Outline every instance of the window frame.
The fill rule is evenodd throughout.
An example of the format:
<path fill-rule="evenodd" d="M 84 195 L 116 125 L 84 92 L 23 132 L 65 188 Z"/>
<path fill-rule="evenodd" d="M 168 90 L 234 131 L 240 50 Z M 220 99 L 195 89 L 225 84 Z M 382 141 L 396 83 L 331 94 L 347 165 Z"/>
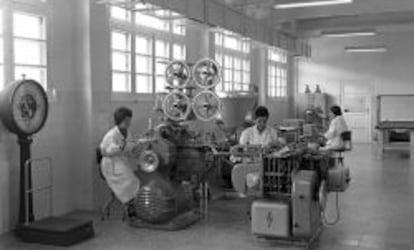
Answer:
<path fill-rule="evenodd" d="M 111 17 L 111 6 L 108 6 L 107 10 L 110 27 L 110 35 L 115 30 L 127 32 L 130 34 L 131 52 L 131 88 L 129 92 L 113 92 L 113 85 L 112 76 L 111 79 L 110 90 L 112 98 L 116 100 L 126 100 L 130 99 L 137 100 L 135 98 L 152 100 L 157 95 L 156 86 L 157 88 L 156 82 L 157 74 L 156 69 L 157 59 L 162 58 L 156 55 L 156 41 L 161 40 L 169 44 L 169 57 L 163 57 L 163 59 L 173 60 L 174 54 L 174 45 L 176 44 L 184 47 L 184 61 L 186 58 L 186 50 L 187 46 L 186 41 L 186 35 L 173 34 L 174 26 L 174 22 L 172 21 L 168 23 L 169 27 L 169 32 L 151 28 L 143 25 L 136 24 L 135 19 L 136 16 L 130 10 L 131 21 L 124 21 Z M 137 52 L 136 45 L 136 36 L 144 37 L 151 41 L 151 55 L 142 55 L 142 53 Z M 136 69 L 136 56 L 147 56 L 151 58 L 151 68 L 149 69 L 150 73 L 138 73 Z M 150 77 L 151 85 L 151 92 L 137 92 L 137 76 L 144 76 Z M 111 76 L 112 74 L 112 45 L 111 48 L 111 56 L 110 60 L 111 64 Z"/>
<path fill-rule="evenodd" d="M 267 72 L 266 77 L 267 81 L 266 88 L 266 97 L 271 100 L 281 100 L 289 98 L 288 79 L 288 57 L 287 52 L 281 49 L 271 47 L 266 50 Z M 279 60 L 272 58 L 271 53 L 279 53 Z M 280 71 L 280 74 L 277 73 Z"/>
<path fill-rule="evenodd" d="M 16 67 L 23 67 L 27 66 L 45 70 L 45 82 L 40 84 L 46 85 L 46 92 L 50 103 L 57 101 L 55 84 L 51 80 L 50 74 L 51 70 L 49 47 L 50 47 L 51 13 L 52 8 L 50 0 L 45 1 L 37 0 L 3 0 L 3 6 L 0 8 L 3 12 L 2 18 L 3 28 L 3 76 L 4 83 L 3 88 L 19 79 L 15 77 L 15 73 Z M 44 19 L 43 30 L 44 34 L 42 39 L 22 38 L 14 35 L 14 13 L 20 13 L 40 17 Z M 15 39 L 27 41 L 39 42 L 44 44 L 44 51 L 41 60 L 43 60 L 44 64 L 33 64 L 15 63 Z"/>
<path fill-rule="evenodd" d="M 215 56 L 215 60 L 218 62 L 222 69 L 221 74 L 222 81 L 216 88 L 216 92 L 229 93 L 241 93 L 248 92 L 251 84 L 251 79 L 252 75 L 251 66 L 252 61 L 251 58 L 252 45 L 249 39 L 235 33 L 225 30 L 221 31 L 218 31 L 213 34 L 214 38 Z M 228 38 L 235 39 L 236 48 L 232 48 L 226 45 L 226 39 L 230 39 Z M 231 58 L 231 66 L 228 68 L 226 61 L 226 56 Z M 226 72 L 231 72 L 231 80 L 227 81 Z M 236 62 L 238 59 L 240 63 L 240 67 L 236 68 Z M 235 82 L 236 75 L 239 81 Z M 245 78 L 246 74 L 248 76 L 246 81 Z"/>

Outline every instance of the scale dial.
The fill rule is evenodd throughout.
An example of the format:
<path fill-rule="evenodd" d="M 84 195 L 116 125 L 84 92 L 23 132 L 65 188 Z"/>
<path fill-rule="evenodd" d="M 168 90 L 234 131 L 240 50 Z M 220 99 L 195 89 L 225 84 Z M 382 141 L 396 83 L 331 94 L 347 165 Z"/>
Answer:
<path fill-rule="evenodd" d="M 4 124 L 11 132 L 20 135 L 31 135 L 37 133 L 44 125 L 46 121 L 48 113 L 48 102 L 47 95 L 42 86 L 37 82 L 33 80 L 20 80 L 8 85 L 3 91 L 0 100 L 0 114 Z"/>

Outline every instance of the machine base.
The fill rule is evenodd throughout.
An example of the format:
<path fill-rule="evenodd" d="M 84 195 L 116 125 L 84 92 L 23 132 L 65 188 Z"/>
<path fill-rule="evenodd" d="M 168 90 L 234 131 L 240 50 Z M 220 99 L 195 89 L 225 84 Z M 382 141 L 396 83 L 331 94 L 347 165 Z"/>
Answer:
<path fill-rule="evenodd" d="M 323 228 L 322 224 L 312 235 L 312 236 L 307 238 L 290 236 L 292 237 L 277 237 L 273 236 L 255 235 L 257 239 L 262 239 L 268 241 L 272 241 L 278 243 L 282 245 L 289 245 L 293 246 L 302 247 L 307 250 L 310 249 L 312 245 L 321 233 L 323 229 Z"/>
<path fill-rule="evenodd" d="M 187 228 L 201 219 L 201 218 L 200 214 L 194 211 L 189 211 L 179 215 L 166 223 L 160 224 L 154 224 L 148 223 L 138 219 L 129 219 L 129 224 L 131 227 L 144 228 L 159 230 L 171 231 L 175 231 L 185 229 Z"/>
<path fill-rule="evenodd" d="M 67 246 L 72 245 L 93 237 L 94 235 L 94 229 L 92 220 L 77 219 L 60 217 L 52 217 L 34 222 L 28 225 L 21 225 L 16 231 L 17 236 L 24 242 L 35 243 L 58 246 Z"/>

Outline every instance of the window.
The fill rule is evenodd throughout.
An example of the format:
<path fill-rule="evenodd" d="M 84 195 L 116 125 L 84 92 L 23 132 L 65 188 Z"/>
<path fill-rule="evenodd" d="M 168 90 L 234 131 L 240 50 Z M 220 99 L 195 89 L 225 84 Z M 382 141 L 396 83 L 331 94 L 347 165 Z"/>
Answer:
<path fill-rule="evenodd" d="M 135 11 L 133 12 L 123 8 L 111 6 L 112 45 L 112 88 L 113 92 L 121 92 L 150 94 L 165 90 L 165 70 L 168 63 L 173 60 L 185 60 L 185 26 L 182 24 L 183 20 L 178 14 L 168 10 L 164 10 L 154 5 L 140 3 L 135 6 Z"/>
<path fill-rule="evenodd" d="M 268 78 L 267 93 L 268 97 L 287 97 L 287 54 L 283 51 L 278 49 L 270 48 L 268 51 Z"/>
<path fill-rule="evenodd" d="M 13 33 L 14 55 L 14 67 L 15 79 L 20 79 L 23 77 L 33 79 L 41 83 L 44 88 L 47 89 L 46 44 L 46 32 L 45 17 L 34 15 L 26 13 L 16 12 L 13 15 Z"/>
<path fill-rule="evenodd" d="M 221 66 L 223 70 L 222 83 L 218 86 L 218 90 L 227 92 L 236 91 L 248 91 L 250 82 L 250 41 L 234 33 L 227 31 L 224 31 L 215 33 L 215 40 L 216 48 L 215 59 Z"/>
<path fill-rule="evenodd" d="M 112 84 L 114 92 L 129 92 L 131 89 L 131 58 L 131 51 L 130 49 L 131 45 L 130 38 L 130 34 L 126 32 L 118 31 L 114 31 L 111 33 L 112 63 Z"/>
<path fill-rule="evenodd" d="M 148 37 L 137 35 L 135 40 L 136 46 L 135 45 L 136 51 L 136 68 L 135 72 L 136 74 L 136 93 L 153 93 L 153 73 L 152 75 L 153 69 L 153 39 L 150 37 Z"/>

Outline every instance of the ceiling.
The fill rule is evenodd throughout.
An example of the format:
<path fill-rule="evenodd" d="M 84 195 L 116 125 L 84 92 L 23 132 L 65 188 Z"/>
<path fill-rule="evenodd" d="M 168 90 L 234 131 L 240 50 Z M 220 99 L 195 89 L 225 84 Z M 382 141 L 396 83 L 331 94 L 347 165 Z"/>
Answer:
<path fill-rule="evenodd" d="M 364 28 L 376 28 L 383 31 L 404 30 L 410 29 L 414 31 L 414 0 L 354 0 L 354 4 L 348 4 L 327 6 L 277 10 L 272 7 L 280 0 L 218 0 L 251 16 L 257 19 L 264 19 L 279 29 L 295 34 L 299 36 L 310 37 L 317 36 L 323 30 L 342 30 Z M 291 0 L 291 2 L 300 2 L 300 0 Z"/>

